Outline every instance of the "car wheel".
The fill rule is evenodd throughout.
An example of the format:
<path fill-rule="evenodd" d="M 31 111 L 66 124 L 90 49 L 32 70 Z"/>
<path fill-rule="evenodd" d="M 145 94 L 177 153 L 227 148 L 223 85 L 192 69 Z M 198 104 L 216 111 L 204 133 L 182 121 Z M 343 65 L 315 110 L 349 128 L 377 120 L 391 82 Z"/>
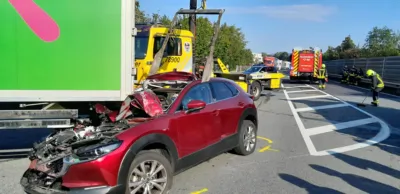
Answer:
<path fill-rule="evenodd" d="M 167 158 L 160 152 L 156 150 L 146 150 L 140 152 L 135 158 L 132 163 L 130 167 L 129 172 L 127 183 L 126 193 L 133 194 L 146 194 L 150 193 L 159 194 L 167 194 L 172 187 L 173 175 L 173 169 L 171 164 Z"/>
<path fill-rule="evenodd" d="M 253 153 L 256 147 L 257 140 L 256 135 L 257 137 L 257 129 L 255 125 L 252 121 L 246 120 L 244 120 L 240 129 L 239 134 L 239 144 L 234 150 L 235 153 L 241 155 L 245 155 L 243 156 Z"/>
<path fill-rule="evenodd" d="M 254 81 L 251 85 L 251 93 L 254 97 L 254 100 L 258 100 L 260 98 L 261 94 L 261 85 L 258 81 Z"/>

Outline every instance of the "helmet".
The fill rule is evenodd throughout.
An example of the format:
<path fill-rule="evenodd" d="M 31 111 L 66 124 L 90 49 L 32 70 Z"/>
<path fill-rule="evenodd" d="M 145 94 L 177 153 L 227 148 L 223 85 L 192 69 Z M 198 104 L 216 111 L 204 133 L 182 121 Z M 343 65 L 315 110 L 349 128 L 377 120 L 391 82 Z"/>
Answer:
<path fill-rule="evenodd" d="M 322 68 L 326 68 L 326 65 L 324 64 L 322 64 Z"/>
<path fill-rule="evenodd" d="M 367 76 L 369 77 L 374 75 L 376 73 L 373 71 L 374 70 L 368 69 L 366 73 Z"/>

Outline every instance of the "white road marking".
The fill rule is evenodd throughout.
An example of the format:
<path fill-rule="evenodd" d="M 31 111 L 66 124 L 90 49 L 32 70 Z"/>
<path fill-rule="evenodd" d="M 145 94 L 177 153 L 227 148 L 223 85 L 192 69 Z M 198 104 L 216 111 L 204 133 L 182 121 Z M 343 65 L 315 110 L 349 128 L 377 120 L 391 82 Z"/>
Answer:
<path fill-rule="evenodd" d="M 378 143 L 386 139 L 390 136 L 390 129 L 386 123 L 380 119 L 369 113 L 346 102 L 321 90 L 320 92 L 326 95 L 324 97 L 328 96 L 337 100 L 343 104 L 343 106 L 348 106 L 353 108 L 371 117 L 372 118 L 353 121 L 347 122 L 339 124 L 326 126 L 318 128 L 306 129 L 300 117 L 298 111 L 294 107 L 292 100 L 297 98 L 289 98 L 288 92 L 284 89 L 284 93 L 296 122 L 310 154 L 314 156 L 320 156 L 329 155 L 337 153 L 341 153 L 358 149 L 367 147 L 374 144 Z M 371 139 L 365 141 L 361 143 L 357 143 L 352 145 L 337 148 L 322 150 L 324 151 L 317 151 L 311 139 L 311 135 L 324 133 L 329 132 L 340 129 L 362 125 L 367 122 L 370 123 L 372 122 L 378 122 L 381 126 L 380 130 L 376 136 Z M 319 90 L 314 87 L 309 85 L 304 85 L 307 87 L 313 88 L 316 90 Z M 324 108 L 332 108 L 333 105 L 329 105 Z M 318 108 L 323 110 L 323 105 Z M 315 96 L 311 96 L 309 99 L 315 98 Z M 299 109 L 301 110 L 308 110 L 310 109 Z M 285 88 L 282 83 L 282 88 Z M 317 108 L 315 107 L 309 107 L 312 108 Z M 334 106 L 339 106 L 338 104 Z M 309 132 L 314 131 L 316 132 Z"/>
<path fill-rule="evenodd" d="M 288 89 L 301 88 L 312 88 L 310 86 L 306 86 L 302 85 L 300 86 L 286 87 L 281 87 L 284 89 Z"/>
<path fill-rule="evenodd" d="M 317 98 L 321 98 L 332 97 L 329 95 L 319 95 L 315 96 L 307 96 L 303 97 L 289 98 L 287 99 L 292 101 L 295 100 L 299 100 L 310 99 Z"/>
<path fill-rule="evenodd" d="M 345 107 L 349 105 L 341 103 L 339 104 L 328 105 L 320 106 L 311 107 L 299 108 L 295 110 L 298 112 L 304 112 L 318 110 L 323 109 L 327 109 L 336 108 Z"/>
<path fill-rule="evenodd" d="M 305 127 L 301 120 L 298 113 L 296 112 L 293 104 L 292 101 L 288 100 L 288 103 L 293 115 L 298 126 L 301 134 L 304 140 L 308 150 L 311 155 L 316 155 L 317 152 L 315 147 L 312 142 L 310 136 L 307 135 L 305 131 Z M 289 99 L 289 97 L 286 90 L 283 90 L 285 95 L 286 99 Z M 284 86 L 282 83 L 282 88 L 284 88 Z"/>
<path fill-rule="evenodd" d="M 373 118 L 367 118 L 365 119 L 355 120 L 336 124 L 332 124 L 318 127 L 310 128 L 306 129 L 307 133 L 309 136 L 316 135 L 320 134 L 334 131 L 339 130 L 345 129 L 368 124 L 376 122 L 379 122 Z"/>
<path fill-rule="evenodd" d="M 297 93 L 304 92 L 308 92 L 319 91 L 317 90 L 313 90 L 315 89 L 311 90 L 305 90 L 291 91 L 287 91 L 287 93 Z"/>

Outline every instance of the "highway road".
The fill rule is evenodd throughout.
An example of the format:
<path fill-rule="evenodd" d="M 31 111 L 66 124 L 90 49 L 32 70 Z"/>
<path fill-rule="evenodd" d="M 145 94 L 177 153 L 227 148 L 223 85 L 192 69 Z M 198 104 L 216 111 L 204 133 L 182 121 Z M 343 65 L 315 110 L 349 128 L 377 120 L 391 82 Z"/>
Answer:
<path fill-rule="evenodd" d="M 268 92 L 255 103 L 258 107 L 259 119 L 258 140 L 256 153 L 246 157 L 240 156 L 229 153 L 223 154 L 175 176 L 172 194 L 236 194 L 253 193 L 257 194 L 278 193 L 400 193 L 400 121 L 400 98 L 388 95 L 381 95 L 381 107 L 368 106 L 359 108 L 354 105 L 363 100 L 367 90 L 351 87 L 345 87 L 334 82 L 329 82 L 326 91 L 319 91 L 315 85 L 309 85 L 302 83 L 283 83 L 283 90 Z M 22 194 L 19 184 L 19 179 L 28 164 L 28 159 L 0 160 L 0 180 L 1 188 L 0 193 L 9 194 Z M 0 133 L 0 142 L 5 142 L 4 135 Z M 369 96 L 365 102 L 369 104 L 371 100 Z"/>

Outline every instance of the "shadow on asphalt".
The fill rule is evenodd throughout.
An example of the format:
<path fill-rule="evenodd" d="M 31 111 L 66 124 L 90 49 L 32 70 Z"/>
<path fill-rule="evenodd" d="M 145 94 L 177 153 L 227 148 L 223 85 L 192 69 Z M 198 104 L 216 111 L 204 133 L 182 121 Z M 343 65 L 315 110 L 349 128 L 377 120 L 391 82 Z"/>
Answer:
<path fill-rule="evenodd" d="M 367 170 L 371 169 L 385 174 L 392 177 L 400 180 L 400 171 L 392 168 L 385 165 L 380 164 L 376 162 L 351 156 L 345 154 L 337 153 L 336 153 L 331 155 L 334 156 L 334 157 L 354 167 L 361 168 L 359 169 Z"/>
<path fill-rule="evenodd" d="M 325 187 L 321 187 L 313 184 L 297 177 L 292 175 L 281 173 L 279 173 L 280 178 L 292 184 L 304 189 L 310 194 L 345 194 L 341 192 L 340 192 L 330 188 Z"/>
<path fill-rule="evenodd" d="M 323 166 L 312 164 L 310 164 L 310 167 L 322 173 L 324 173 L 330 176 L 336 177 L 341 179 L 346 182 L 350 185 L 363 191 L 367 193 L 399 193 L 400 191 L 400 190 L 392 186 L 375 181 L 364 177 L 352 174 L 347 173 L 343 173 Z"/>

